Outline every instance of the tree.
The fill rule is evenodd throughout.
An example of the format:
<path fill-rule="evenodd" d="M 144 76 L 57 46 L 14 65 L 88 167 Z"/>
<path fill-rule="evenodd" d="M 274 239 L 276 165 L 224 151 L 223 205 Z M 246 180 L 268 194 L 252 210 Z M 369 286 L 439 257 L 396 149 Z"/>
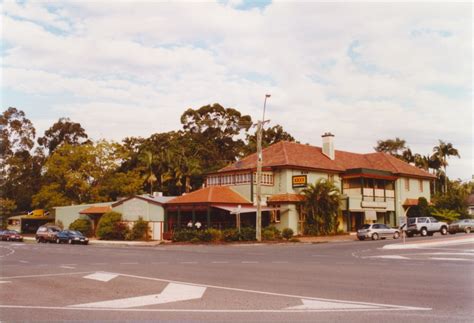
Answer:
<path fill-rule="evenodd" d="M 444 169 L 445 176 L 444 187 L 444 192 L 447 193 L 448 187 L 448 181 L 447 176 L 446 169 L 448 165 L 448 160 L 451 156 L 460 158 L 460 156 L 458 150 L 454 148 L 452 144 L 451 143 L 447 143 L 441 140 L 439 140 L 439 145 L 433 148 L 434 156 L 436 156 L 439 160 L 441 164 Z"/>
<path fill-rule="evenodd" d="M 281 125 L 275 125 L 275 126 L 262 130 L 262 148 L 265 148 L 278 142 L 283 141 L 290 141 L 294 143 L 295 139 L 292 135 L 285 131 Z M 246 138 L 247 144 L 244 148 L 244 155 L 248 155 L 256 152 L 257 148 L 257 138 L 256 133 L 252 135 L 247 134 Z"/>
<path fill-rule="evenodd" d="M 403 154 L 408 148 L 406 145 L 406 141 L 397 137 L 395 139 L 379 140 L 377 141 L 377 145 L 378 146 L 374 147 L 375 151 L 380 152 L 384 152 L 403 160 Z M 410 153 L 411 155 L 411 150 Z"/>
<path fill-rule="evenodd" d="M 60 118 L 57 122 L 52 125 L 48 130 L 46 130 L 43 137 L 38 138 L 38 144 L 48 149 L 50 154 L 59 146 L 62 144 L 76 145 L 86 143 L 90 143 L 88 136 L 85 131 L 79 123 L 72 122 L 69 118 Z"/>
<path fill-rule="evenodd" d="M 27 119 L 24 112 L 15 108 L 10 107 L 0 115 L 0 189 L 1 197 L 13 200 L 19 210 L 29 210 L 32 196 L 36 193 L 40 185 L 41 169 L 44 159 L 41 153 L 34 154 L 32 151 L 34 147 L 35 129 L 29 119 Z"/>
<path fill-rule="evenodd" d="M 157 178 L 153 172 L 153 168 L 152 168 L 154 160 L 154 158 L 153 154 L 149 151 L 145 151 L 141 157 L 142 162 L 146 165 L 147 172 L 144 177 L 146 183 L 148 183 L 150 191 L 150 195 L 152 195 L 153 191 L 153 185 L 157 180 Z"/>
<path fill-rule="evenodd" d="M 333 183 L 328 181 L 325 179 L 320 179 L 314 184 L 310 184 L 301 192 L 304 198 L 303 201 L 303 207 L 308 217 L 309 224 L 316 224 L 316 234 L 332 232 L 336 225 L 336 221 L 341 199 L 339 190 Z"/>
<path fill-rule="evenodd" d="M 14 210 L 17 208 L 16 204 L 14 200 L 8 199 L 0 198 L 0 216 L 1 220 L 0 225 L 1 223 L 1 229 L 6 229 L 7 225 L 7 221 L 10 216 L 13 215 Z"/>

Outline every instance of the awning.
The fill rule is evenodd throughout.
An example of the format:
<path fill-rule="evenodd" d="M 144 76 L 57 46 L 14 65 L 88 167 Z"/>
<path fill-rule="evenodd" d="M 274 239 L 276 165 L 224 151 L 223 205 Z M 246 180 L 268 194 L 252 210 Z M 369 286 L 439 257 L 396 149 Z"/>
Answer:
<path fill-rule="evenodd" d="M 244 206 L 239 209 L 238 207 L 234 206 L 210 205 L 213 207 L 228 211 L 232 214 L 233 214 L 241 213 L 239 214 L 247 213 L 256 213 L 257 211 L 257 207 L 255 206 Z M 262 206 L 261 209 L 263 211 L 277 211 L 280 209 L 274 207 Z"/>
<path fill-rule="evenodd" d="M 365 210 L 365 220 L 371 220 L 376 221 L 377 219 L 377 214 L 375 210 Z"/>

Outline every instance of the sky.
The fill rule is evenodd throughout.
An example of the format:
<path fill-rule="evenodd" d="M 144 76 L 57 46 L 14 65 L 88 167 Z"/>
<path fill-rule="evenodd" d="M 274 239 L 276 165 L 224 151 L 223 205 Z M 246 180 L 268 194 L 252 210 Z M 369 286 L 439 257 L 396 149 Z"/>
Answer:
<path fill-rule="evenodd" d="M 120 140 L 130 136 L 147 137 L 154 133 L 180 129 L 180 115 L 187 109 L 215 103 L 234 108 L 256 120 L 261 117 L 265 94 L 271 94 L 266 107 L 266 116 L 272 125 L 280 124 L 300 142 L 321 146 L 321 135 L 328 131 L 335 134 L 335 149 L 364 153 L 372 152 L 377 140 L 399 137 L 405 139 L 413 152 L 429 155 L 439 139 L 452 143 L 462 157 L 449 159 L 448 176 L 468 181 L 472 178 L 474 161 L 473 151 L 472 4 L 447 2 L 419 3 L 280 1 L 116 1 L 7 1 L 0 4 L 1 16 L 1 95 L 2 111 L 12 106 L 24 111 L 40 135 L 62 116 L 81 124 L 92 139 Z"/>

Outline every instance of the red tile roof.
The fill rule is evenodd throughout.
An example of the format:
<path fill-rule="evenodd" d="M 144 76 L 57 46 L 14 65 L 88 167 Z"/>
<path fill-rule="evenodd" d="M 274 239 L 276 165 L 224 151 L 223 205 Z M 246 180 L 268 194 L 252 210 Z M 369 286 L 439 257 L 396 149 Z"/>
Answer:
<path fill-rule="evenodd" d="M 246 199 L 238 193 L 233 190 L 229 187 L 225 186 L 210 186 L 198 190 L 175 198 L 171 200 L 166 203 L 167 205 L 180 204 L 233 204 L 237 205 L 239 204 L 243 205 L 250 204 L 252 203 Z"/>
<path fill-rule="evenodd" d="M 286 194 L 277 194 L 273 195 L 268 198 L 267 199 L 267 203 L 273 203 L 271 204 L 282 203 L 292 203 L 301 202 L 304 198 L 302 195 L 298 194 L 284 193 Z"/>
<path fill-rule="evenodd" d="M 108 212 L 112 210 L 109 206 L 94 206 L 87 208 L 79 212 L 81 214 L 103 214 Z"/>
<path fill-rule="evenodd" d="M 362 154 L 336 150 L 334 160 L 332 160 L 322 153 L 321 147 L 306 145 L 286 141 L 282 141 L 263 149 L 263 167 L 285 167 L 289 168 L 293 167 L 338 172 L 343 172 L 349 169 L 362 168 L 387 171 L 396 174 L 427 178 L 435 178 L 435 176 L 427 172 L 400 160 L 388 154 L 379 152 L 366 154 Z M 226 172 L 249 169 L 255 169 L 257 165 L 257 155 L 254 153 L 231 165 L 219 170 L 219 172 Z"/>
<path fill-rule="evenodd" d="M 403 206 L 417 206 L 418 204 L 418 199 L 410 199 L 408 198 L 404 201 Z"/>

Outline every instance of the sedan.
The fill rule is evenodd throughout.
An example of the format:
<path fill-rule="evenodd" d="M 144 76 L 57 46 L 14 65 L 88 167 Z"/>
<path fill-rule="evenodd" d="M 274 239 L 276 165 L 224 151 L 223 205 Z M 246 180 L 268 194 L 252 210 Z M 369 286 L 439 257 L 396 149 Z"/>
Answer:
<path fill-rule="evenodd" d="M 374 240 L 383 239 L 389 237 L 393 237 L 393 239 L 398 239 L 400 236 L 400 231 L 391 227 L 387 225 L 378 223 L 372 224 L 366 224 L 361 227 L 357 232 L 357 238 L 360 240 L 370 239 Z"/>
<path fill-rule="evenodd" d="M 59 232 L 58 232 L 56 236 L 56 243 L 82 244 L 83 244 L 87 245 L 89 241 L 90 240 L 81 233 L 82 232 L 69 230 L 64 230 Z"/>
<path fill-rule="evenodd" d="M 5 230 L 7 231 L 3 231 L 1 235 L 1 240 L 4 241 L 17 241 L 22 242 L 23 240 L 23 236 L 18 232 L 14 230 Z"/>
<path fill-rule="evenodd" d="M 449 230 L 448 228 L 449 233 L 454 234 L 460 232 L 462 232 L 469 233 L 474 230 L 474 219 L 461 219 L 463 220 L 459 220 L 455 221 L 449 225 Z"/>

